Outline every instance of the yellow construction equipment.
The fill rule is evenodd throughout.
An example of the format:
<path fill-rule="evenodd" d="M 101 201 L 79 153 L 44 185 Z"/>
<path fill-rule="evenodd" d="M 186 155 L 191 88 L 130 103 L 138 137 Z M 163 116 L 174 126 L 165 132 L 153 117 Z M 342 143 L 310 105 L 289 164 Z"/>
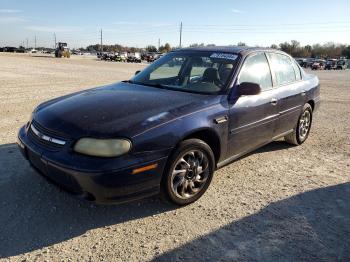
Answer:
<path fill-rule="evenodd" d="M 70 51 L 68 47 L 67 48 L 67 43 L 65 43 L 59 42 L 57 47 L 55 51 L 55 57 L 59 58 L 63 57 L 68 58 L 70 58 Z"/>

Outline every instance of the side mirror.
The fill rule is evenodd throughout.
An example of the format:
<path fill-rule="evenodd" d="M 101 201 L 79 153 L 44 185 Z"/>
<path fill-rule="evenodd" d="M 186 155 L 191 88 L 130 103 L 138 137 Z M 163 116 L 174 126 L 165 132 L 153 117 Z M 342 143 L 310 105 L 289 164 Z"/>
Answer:
<path fill-rule="evenodd" d="M 237 86 L 237 92 L 238 96 L 249 95 L 256 95 L 260 93 L 261 92 L 261 88 L 259 84 L 250 82 L 243 82 Z"/>
<path fill-rule="evenodd" d="M 136 75 L 142 71 L 138 70 L 135 72 L 135 76 Z"/>

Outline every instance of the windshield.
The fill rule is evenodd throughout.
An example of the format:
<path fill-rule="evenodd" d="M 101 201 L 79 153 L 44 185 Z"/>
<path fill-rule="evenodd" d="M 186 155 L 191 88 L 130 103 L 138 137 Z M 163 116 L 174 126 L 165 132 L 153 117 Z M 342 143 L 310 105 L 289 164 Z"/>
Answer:
<path fill-rule="evenodd" d="M 149 66 L 144 70 L 132 78 L 131 82 L 138 84 L 189 92 L 211 94 L 216 94 L 224 89 L 235 67 L 237 59 L 237 55 L 228 53 L 208 52 L 196 51 L 198 52 L 175 52 L 167 54 Z"/>

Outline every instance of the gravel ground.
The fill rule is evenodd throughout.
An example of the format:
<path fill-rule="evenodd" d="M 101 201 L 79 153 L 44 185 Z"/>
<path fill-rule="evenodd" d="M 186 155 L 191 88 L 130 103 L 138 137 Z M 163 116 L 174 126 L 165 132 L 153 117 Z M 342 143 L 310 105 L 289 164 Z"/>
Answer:
<path fill-rule="evenodd" d="M 350 261 L 350 118 L 350 71 L 317 71 L 322 85 L 322 106 L 315 115 L 312 131 L 306 143 L 299 147 L 290 146 L 281 141 L 274 142 L 217 171 L 211 186 L 203 197 L 194 204 L 181 208 L 163 204 L 156 197 L 117 206 L 98 206 L 76 198 L 49 184 L 32 169 L 19 153 L 15 144 L 17 129 L 25 123 L 34 107 L 39 103 L 54 97 L 93 86 L 106 84 L 129 78 L 133 73 L 145 65 L 111 63 L 85 58 L 59 59 L 0 53 L 0 260 L 21 261 L 146 261 L 153 260 L 166 261 L 199 260 L 215 261 L 219 260 L 342 261 Z"/>

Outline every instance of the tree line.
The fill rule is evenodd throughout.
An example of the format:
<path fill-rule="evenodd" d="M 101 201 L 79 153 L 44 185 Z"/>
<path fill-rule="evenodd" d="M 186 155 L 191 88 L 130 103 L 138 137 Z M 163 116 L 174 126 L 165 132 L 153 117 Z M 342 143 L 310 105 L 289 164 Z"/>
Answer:
<path fill-rule="evenodd" d="M 309 45 L 301 46 L 299 42 L 295 40 L 290 41 L 292 42 L 285 42 L 278 45 L 280 46 L 272 45 L 271 48 L 276 48 L 281 50 L 289 54 L 294 57 L 310 58 L 336 58 L 345 57 L 350 58 L 350 45 L 338 44 L 332 42 L 328 42 L 322 45 L 320 44 Z"/>
<path fill-rule="evenodd" d="M 135 52 L 139 52 L 143 50 L 145 50 L 149 52 L 161 52 L 163 53 L 171 51 L 172 49 L 169 43 L 165 43 L 167 44 L 161 46 L 158 48 L 152 45 L 147 46 L 146 48 L 142 48 L 125 46 L 119 44 L 109 45 L 103 45 L 103 52 L 130 52 L 134 53 Z M 100 44 L 96 44 L 94 45 L 90 45 L 85 48 L 79 48 L 79 50 L 84 51 L 101 51 L 101 46 Z"/>
<path fill-rule="evenodd" d="M 346 57 L 350 59 L 350 45 L 338 44 L 332 42 L 328 42 L 324 44 L 320 44 L 308 45 L 302 46 L 297 40 L 293 40 L 289 42 L 280 43 L 279 45 L 274 44 L 269 47 L 271 48 L 278 49 L 287 53 L 294 57 L 307 58 L 335 58 Z M 160 52 L 164 53 L 176 49 L 167 43 L 158 48 L 153 45 L 146 46 L 146 48 L 143 48 L 123 46 L 119 44 L 109 45 L 103 45 L 103 51 L 108 52 L 139 52 L 145 50 L 148 52 Z M 80 50 L 85 51 L 100 51 L 101 49 L 100 43 L 94 45 L 90 45 L 86 48 L 80 48 Z M 188 46 L 193 47 L 216 46 L 214 44 L 194 43 Z M 245 42 L 239 42 L 235 45 L 242 46 L 246 46 Z"/>
<path fill-rule="evenodd" d="M 338 44 L 332 42 L 328 42 L 322 45 L 320 44 L 308 45 L 302 46 L 297 40 L 293 40 L 289 42 L 280 43 L 279 45 L 274 44 L 270 46 L 270 48 L 277 49 L 285 52 L 289 54 L 294 57 L 303 58 L 335 58 L 346 57 L 350 59 L 350 45 Z M 198 47 L 211 46 L 215 46 L 214 44 L 210 44 L 206 45 L 203 43 L 200 44 L 196 43 L 189 46 L 192 47 Z M 245 42 L 238 42 L 235 46 L 246 46 Z M 233 46 L 235 45 L 230 45 Z"/>

